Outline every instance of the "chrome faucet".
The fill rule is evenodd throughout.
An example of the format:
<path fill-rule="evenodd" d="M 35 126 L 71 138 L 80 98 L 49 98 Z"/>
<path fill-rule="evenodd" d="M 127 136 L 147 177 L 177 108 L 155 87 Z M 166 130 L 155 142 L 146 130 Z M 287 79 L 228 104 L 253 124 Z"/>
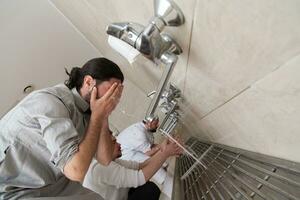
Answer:
<path fill-rule="evenodd" d="M 155 12 L 155 16 L 151 19 L 149 23 L 146 27 L 137 23 L 127 22 L 117 23 L 113 23 L 107 27 L 106 33 L 110 35 L 120 39 L 132 46 L 142 53 L 146 57 L 156 63 L 156 59 L 160 59 L 163 53 L 167 51 L 173 52 L 178 55 L 182 52 L 180 47 L 172 38 L 172 37 L 166 34 L 161 34 L 165 26 L 179 26 L 184 23 L 184 17 L 181 11 L 175 3 L 171 0 L 155 0 L 154 3 Z"/>
<path fill-rule="evenodd" d="M 171 0 L 154 0 L 155 15 L 154 16 L 146 27 L 137 23 L 126 22 L 120 23 L 114 23 L 108 26 L 106 32 L 110 35 L 115 37 L 125 42 L 133 47 L 143 54 L 146 57 L 158 65 L 163 64 L 165 68 L 156 92 L 148 109 L 145 118 L 146 121 L 151 121 L 156 117 L 155 112 L 163 92 L 169 80 L 171 74 L 178 59 L 177 55 L 182 54 L 182 49 L 171 36 L 162 32 L 165 26 L 181 26 L 184 22 L 184 15 L 177 5 Z"/>
<path fill-rule="evenodd" d="M 165 90 L 162 96 L 162 100 L 163 100 L 162 104 L 160 106 L 161 109 L 166 115 L 160 125 L 159 130 L 164 134 L 170 134 L 172 131 L 176 126 L 179 120 L 180 115 L 179 114 L 178 110 L 179 108 L 178 103 L 178 99 L 182 98 L 181 97 L 181 91 L 173 85 L 171 83 L 168 90 Z"/>

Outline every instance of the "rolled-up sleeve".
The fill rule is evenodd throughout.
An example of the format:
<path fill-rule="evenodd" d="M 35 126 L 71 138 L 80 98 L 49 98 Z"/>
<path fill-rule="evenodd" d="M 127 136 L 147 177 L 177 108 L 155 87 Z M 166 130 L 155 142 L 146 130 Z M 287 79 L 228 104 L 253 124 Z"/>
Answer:
<path fill-rule="evenodd" d="M 70 114 L 67 108 L 62 101 L 54 96 L 49 94 L 38 94 L 36 100 L 38 101 L 42 101 L 44 105 L 48 105 L 42 107 L 37 105 L 35 109 L 39 109 L 39 114 L 35 116 L 40 126 L 42 136 L 47 145 L 48 150 L 50 151 L 51 155 L 50 161 L 57 167 L 63 171 L 63 169 L 68 160 L 78 151 L 79 145 L 81 139 L 70 117 Z"/>
<path fill-rule="evenodd" d="M 134 163 L 128 164 L 132 167 L 128 168 L 116 162 L 111 162 L 108 166 L 104 166 L 100 164 L 96 161 L 93 161 L 91 168 L 91 172 L 93 177 L 98 180 L 94 181 L 94 182 L 103 183 L 114 186 L 118 188 L 122 188 L 137 187 L 146 183 L 144 175 L 142 171 L 137 169 L 131 169 L 135 168 L 139 165 Z M 121 163 L 124 164 L 124 162 Z"/>
<path fill-rule="evenodd" d="M 146 152 L 151 150 L 151 145 L 148 141 L 144 141 L 144 142 L 137 146 L 135 146 L 137 147 L 133 150 L 141 152 L 146 153 Z"/>

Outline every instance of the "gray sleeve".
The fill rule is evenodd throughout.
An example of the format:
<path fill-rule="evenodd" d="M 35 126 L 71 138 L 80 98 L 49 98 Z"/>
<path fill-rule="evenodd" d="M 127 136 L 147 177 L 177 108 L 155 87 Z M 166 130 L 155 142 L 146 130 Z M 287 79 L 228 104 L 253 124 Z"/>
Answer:
<path fill-rule="evenodd" d="M 47 145 L 47 147 L 51 153 L 51 157 L 50 160 L 54 165 L 62 170 L 67 162 L 78 150 L 80 139 L 79 135 L 70 117 L 68 110 L 64 104 L 57 98 L 49 94 L 38 94 L 36 100 L 44 103 L 42 104 L 48 106 L 38 106 L 33 110 L 40 109 L 39 111 L 35 111 L 37 120 L 40 125 L 42 135 Z"/>

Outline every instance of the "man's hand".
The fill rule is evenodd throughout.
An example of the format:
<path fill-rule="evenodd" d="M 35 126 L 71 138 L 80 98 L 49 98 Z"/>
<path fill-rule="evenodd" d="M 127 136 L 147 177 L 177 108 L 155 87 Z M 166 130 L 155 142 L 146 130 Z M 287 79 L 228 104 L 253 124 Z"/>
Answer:
<path fill-rule="evenodd" d="M 90 121 L 85 134 L 84 139 L 80 142 L 78 151 L 74 155 L 66 164 L 64 167 L 64 174 L 70 179 L 76 181 L 82 182 L 91 162 L 92 159 L 96 152 L 99 152 L 97 159 L 103 164 L 106 165 L 112 160 L 111 134 L 108 131 L 108 117 L 117 105 L 120 99 L 122 92 L 123 88 L 122 84 L 114 83 L 106 93 L 102 97 L 97 99 L 97 91 L 96 87 L 93 88 L 90 101 L 90 107 L 92 112 Z M 99 146 L 98 151 L 97 150 L 98 144 Z"/>
<path fill-rule="evenodd" d="M 159 151 L 154 155 L 153 156 L 142 163 L 141 163 L 139 167 L 142 171 L 144 175 L 146 181 L 148 181 L 157 171 L 170 156 L 177 156 L 181 154 L 182 154 L 183 151 L 182 150 L 176 143 L 167 139 L 166 139 L 161 143 L 160 147 L 160 151 Z M 176 137 L 176 140 L 180 142 L 178 143 L 181 143 L 180 139 Z"/>
<path fill-rule="evenodd" d="M 94 87 L 91 94 L 90 105 L 90 107 L 92 112 L 92 116 L 96 118 L 96 119 L 101 118 L 107 118 L 116 107 L 120 100 L 122 94 L 123 86 L 122 84 L 114 83 L 110 88 L 101 98 L 97 99 L 97 89 L 98 88 Z"/>
<path fill-rule="evenodd" d="M 160 150 L 169 157 L 170 156 L 178 156 L 182 154 L 183 152 L 183 150 L 173 141 L 169 139 L 165 139 L 161 144 L 160 146 Z M 182 144 L 182 142 L 180 138 L 179 137 L 175 137 L 174 139 L 181 144 Z"/>

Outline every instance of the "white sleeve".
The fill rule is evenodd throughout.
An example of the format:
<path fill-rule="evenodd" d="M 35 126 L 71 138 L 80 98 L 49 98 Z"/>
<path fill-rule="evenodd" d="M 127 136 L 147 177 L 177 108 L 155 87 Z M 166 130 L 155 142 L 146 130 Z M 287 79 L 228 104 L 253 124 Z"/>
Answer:
<path fill-rule="evenodd" d="M 139 145 L 135 147 L 134 151 L 138 151 L 141 152 L 146 153 L 146 152 L 151 150 L 151 144 L 147 141 L 145 141 Z"/>
<path fill-rule="evenodd" d="M 141 163 L 134 161 L 128 160 L 116 159 L 115 162 L 122 166 L 127 168 L 130 169 L 139 170 L 139 164 Z"/>
<path fill-rule="evenodd" d="M 140 162 L 144 162 L 146 160 L 150 158 L 151 157 L 142 152 L 138 151 L 134 151 L 132 155 L 132 159 L 134 159 L 134 161 Z"/>
<path fill-rule="evenodd" d="M 112 161 L 108 166 L 104 166 L 97 162 L 93 162 L 92 172 L 92 176 L 96 179 L 95 183 L 103 183 L 109 185 L 114 186 L 118 188 L 125 187 L 137 187 L 146 183 L 144 175 L 142 171 L 137 169 L 130 169 L 121 165 L 116 162 Z"/>

